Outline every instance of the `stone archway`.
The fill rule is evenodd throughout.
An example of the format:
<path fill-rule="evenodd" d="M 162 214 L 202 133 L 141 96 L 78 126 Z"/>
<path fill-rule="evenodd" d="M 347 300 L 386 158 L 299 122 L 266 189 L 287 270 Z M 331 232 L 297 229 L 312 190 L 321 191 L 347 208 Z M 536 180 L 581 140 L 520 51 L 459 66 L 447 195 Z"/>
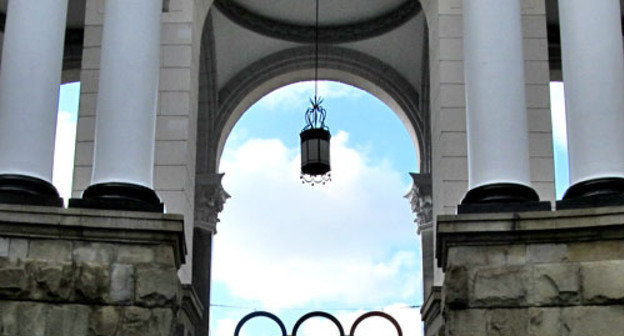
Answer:
<path fill-rule="evenodd" d="M 218 171 L 220 157 L 228 135 L 238 120 L 251 105 L 268 93 L 280 87 L 293 83 L 313 79 L 315 62 L 314 57 L 315 48 L 311 46 L 296 46 L 273 52 L 250 63 L 224 83 L 219 84 L 217 80 L 218 68 L 212 15 L 208 15 L 203 33 L 200 62 L 196 166 L 193 248 L 193 281 L 195 289 L 207 308 L 210 301 L 210 273 L 212 242 L 218 220 L 218 215 L 229 195 L 221 186 L 222 175 Z M 364 52 L 338 45 L 326 44 L 319 49 L 319 59 L 320 79 L 346 83 L 369 92 L 390 107 L 404 124 L 416 146 L 420 173 L 429 173 L 431 169 L 431 139 L 427 66 L 414 71 L 422 71 L 422 85 L 417 87 L 389 64 Z M 428 45 L 424 37 L 425 42 L 419 56 L 426 61 L 428 55 Z M 208 318 L 204 318 L 204 329 L 208 329 Z"/>
<path fill-rule="evenodd" d="M 308 25 L 288 25 L 289 29 L 280 29 L 278 36 L 260 28 L 266 27 L 266 17 L 237 16 L 238 8 L 222 8 L 227 2 L 216 0 L 208 14 L 202 31 L 199 66 L 196 148 L 193 247 L 193 284 L 204 305 L 208 307 L 210 300 L 210 273 L 212 241 L 219 215 L 229 194 L 221 187 L 221 175 L 218 170 L 220 157 L 230 131 L 248 108 L 263 96 L 282 86 L 314 78 L 315 48 L 310 45 Z M 345 25 L 321 27 L 321 33 L 328 39 L 319 49 L 319 78 L 349 84 L 369 92 L 390 107 L 404 124 L 414 143 L 421 173 L 430 173 L 432 164 L 428 58 L 429 52 L 427 21 L 419 1 L 408 0 L 396 2 L 399 6 L 383 15 Z M 269 52 L 265 50 L 249 61 L 234 71 L 230 69 L 223 75 L 223 39 L 219 40 L 219 25 L 225 25 L 229 31 L 239 29 L 257 35 L 278 46 Z M 356 47 L 347 44 L 386 38 L 392 31 L 399 31 L 402 39 L 415 39 L 409 52 L 402 55 L 403 60 L 412 57 L 418 60 L 397 65 L 395 59 Z M 208 317 L 201 328 L 208 329 Z M 389 50 L 403 47 L 395 44 Z M 406 64 L 416 64 L 406 68 Z M 248 51 L 253 54 L 252 46 Z"/>

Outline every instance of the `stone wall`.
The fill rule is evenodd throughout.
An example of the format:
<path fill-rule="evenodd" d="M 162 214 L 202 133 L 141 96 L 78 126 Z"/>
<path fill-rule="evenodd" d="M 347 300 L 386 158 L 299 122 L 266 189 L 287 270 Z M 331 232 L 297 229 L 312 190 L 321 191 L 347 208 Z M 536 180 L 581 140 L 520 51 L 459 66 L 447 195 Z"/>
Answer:
<path fill-rule="evenodd" d="M 100 211 L 0 205 L 0 335 L 25 336 L 51 336 L 55 335 L 90 336 L 140 335 L 163 336 L 173 335 L 176 328 L 182 297 L 181 285 L 177 275 L 184 253 L 183 223 L 182 216 L 112 211 Z"/>
<path fill-rule="evenodd" d="M 440 255 L 445 272 L 442 296 L 446 335 L 513 335 L 566 336 L 595 334 L 600 335 L 624 335 L 624 207 L 520 214 L 503 214 L 452 216 L 444 216 L 439 222 Z"/>

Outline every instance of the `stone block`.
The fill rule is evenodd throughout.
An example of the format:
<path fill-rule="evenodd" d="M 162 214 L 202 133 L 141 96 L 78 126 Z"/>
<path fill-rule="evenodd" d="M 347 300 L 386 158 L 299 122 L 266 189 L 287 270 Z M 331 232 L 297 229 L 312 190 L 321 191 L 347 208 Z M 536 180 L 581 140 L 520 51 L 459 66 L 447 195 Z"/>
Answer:
<path fill-rule="evenodd" d="M 151 314 L 150 310 L 146 308 L 134 307 L 127 307 L 123 309 L 122 322 L 121 324 L 120 335 L 129 336 L 136 336 L 151 335 L 150 330 L 152 329 L 150 325 L 150 320 Z"/>
<path fill-rule="evenodd" d="M 29 291 L 29 281 L 28 274 L 25 268 L 25 264 L 20 261 L 10 262 L 5 256 L 0 259 L 0 297 L 7 297 L 12 298 L 23 295 Z"/>
<path fill-rule="evenodd" d="M 446 322 L 445 326 L 446 332 L 446 336 L 480 336 L 485 335 L 486 318 L 485 317 L 485 310 L 481 309 L 469 309 L 463 310 L 449 310 L 445 312 L 446 316 Z"/>
<path fill-rule="evenodd" d="M 584 263 L 581 264 L 581 273 L 583 293 L 583 304 L 601 304 L 618 302 L 619 303 L 624 303 L 624 283 L 623 279 L 624 273 L 624 260 L 622 261 L 611 261 Z"/>
<path fill-rule="evenodd" d="M 544 264 L 536 265 L 534 271 L 534 280 L 533 303 L 539 305 L 565 305 L 578 304 L 580 301 L 580 291 L 579 264 L 565 263 L 563 264 Z"/>
<path fill-rule="evenodd" d="M 552 136 L 550 133 L 533 132 L 529 132 L 529 142 L 530 154 L 531 158 L 538 157 L 542 158 L 547 157 L 553 157 Z M 548 89 L 548 86 L 543 86 L 547 89 Z"/>
<path fill-rule="evenodd" d="M 87 263 L 78 264 L 75 273 L 76 278 L 75 281 L 75 287 L 76 295 L 81 299 L 86 300 L 89 302 L 104 302 L 109 291 L 110 281 L 110 272 L 107 264 Z"/>
<path fill-rule="evenodd" d="M 189 113 L 191 104 L 190 99 L 188 92 L 161 92 L 159 95 L 160 101 L 159 108 L 160 106 L 159 115 L 186 115 Z"/>
<path fill-rule="evenodd" d="M 155 149 L 155 165 L 182 165 L 186 164 L 187 146 L 187 141 L 157 141 Z"/>
<path fill-rule="evenodd" d="M 155 264 L 164 265 L 168 266 L 175 267 L 175 258 L 173 248 L 169 245 L 162 245 L 154 247 Z"/>
<path fill-rule="evenodd" d="M 571 336 L 603 335 L 616 336 L 624 336 L 624 306 L 592 306 L 590 307 L 571 307 L 562 309 L 561 318 L 561 327 L 562 335 Z"/>
<path fill-rule="evenodd" d="M 466 267 L 460 266 L 448 268 L 445 274 L 443 290 L 443 297 L 444 305 L 447 305 L 451 307 L 466 307 L 469 302 L 468 291 L 469 287 L 468 274 Z"/>
<path fill-rule="evenodd" d="M 557 308 L 529 308 L 528 312 L 529 316 L 529 331 L 528 335 L 533 336 L 561 336 L 560 325 L 560 321 L 561 309 Z"/>
<path fill-rule="evenodd" d="M 90 336 L 113 336 L 117 335 L 120 328 L 121 320 L 120 314 L 118 308 L 110 306 L 105 306 L 94 310 L 90 316 L 89 327 Z"/>
<path fill-rule="evenodd" d="M 538 39 L 524 39 L 523 41 L 525 61 L 548 61 L 548 41 L 544 35 L 544 38 Z"/>
<path fill-rule="evenodd" d="M 151 317 L 154 322 L 153 324 L 155 328 L 149 336 L 167 336 L 172 335 L 172 329 L 174 325 L 173 320 L 173 313 L 171 309 L 163 308 L 152 309 L 152 317 Z"/>
<path fill-rule="evenodd" d="M 8 238 L 4 238 L 0 237 L 0 257 L 7 257 L 9 254 L 9 249 L 10 239 Z"/>
<path fill-rule="evenodd" d="M 134 297 L 134 268 L 132 265 L 118 264 L 113 264 L 111 274 L 110 295 L 110 300 L 115 303 L 129 303 L 133 301 Z"/>
<path fill-rule="evenodd" d="M 447 336 L 518 336 L 527 335 L 528 331 L 528 309 L 493 309 L 489 310 L 483 309 L 468 309 L 466 310 L 452 310 L 447 312 L 447 324 L 446 326 Z"/>
<path fill-rule="evenodd" d="M 486 335 L 509 336 L 526 335 L 528 330 L 528 310 L 524 309 L 497 309 L 493 310 L 487 310 L 485 314 L 486 320 Z"/>
<path fill-rule="evenodd" d="M 180 292 L 181 290 L 176 268 L 171 267 L 139 266 L 136 270 L 136 289 L 135 296 L 136 302 L 150 306 L 163 306 L 177 303 L 181 298 Z"/>
<path fill-rule="evenodd" d="M 92 262 L 96 263 L 109 264 L 114 260 L 115 256 L 115 246 L 110 244 L 94 243 L 87 243 L 81 242 L 76 244 L 72 252 L 73 260 L 77 263 Z"/>
<path fill-rule="evenodd" d="M 459 38 L 439 38 L 439 44 L 440 60 L 463 60 L 463 40 Z"/>
<path fill-rule="evenodd" d="M 499 267 L 480 268 L 476 270 L 474 277 L 474 283 L 471 295 L 471 306 L 499 307 L 522 306 L 527 304 L 530 291 L 530 285 L 532 277 L 532 271 L 530 267 L 514 266 L 503 266 Z"/>
<path fill-rule="evenodd" d="M 572 261 L 592 261 L 615 260 L 624 260 L 624 242 L 620 240 L 607 240 L 609 241 L 589 242 L 584 242 L 569 244 L 569 259 Z"/>
<path fill-rule="evenodd" d="M 13 238 L 10 240 L 9 251 L 9 257 L 12 259 L 22 259 L 26 258 L 28 254 L 29 242 L 28 240 L 24 239 Z"/>
<path fill-rule="evenodd" d="M 568 249 L 566 244 L 532 244 L 527 246 L 527 263 L 554 263 L 563 262 L 567 260 Z"/>
<path fill-rule="evenodd" d="M 160 85 L 159 90 L 164 91 L 187 91 L 191 89 L 190 79 L 191 77 L 190 72 L 190 68 L 161 68 L 160 73 Z"/>
<path fill-rule="evenodd" d="M 18 335 L 17 312 L 19 303 L 15 301 L 8 301 L 0 300 L 0 327 L 1 335 Z"/>
<path fill-rule="evenodd" d="M 152 263 L 155 259 L 155 252 L 153 248 L 148 246 L 128 246 L 122 245 L 117 247 L 117 254 L 116 261 L 117 263 L 126 264 L 139 265 L 137 264 Z"/>
<path fill-rule="evenodd" d="M 188 179 L 187 178 L 188 174 L 187 167 L 183 165 L 179 165 L 175 166 L 154 166 L 154 188 L 159 191 L 166 190 L 184 190 Z"/>
<path fill-rule="evenodd" d="M 159 116 L 157 119 L 156 135 L 156 139 L 159 141 L 167 140 L 170 141 L 187 141 L 189 138 L 188 130 L 189 132 L 189 122 L 188 117 L 184 116 Z"/>
<path fill-rule="evenodd" d="M 466 103 L 465 102 L 465 86 L 462 84 L 440 84 L 440 92 L 441 106 L 445 108 L 464 108 Z"/>
<path fill-rule="evenodd" d="M 27 271 L 32 279 L 32 298 L 38 300 L 46 299 L 57 300 L 69 300 L 72 294 L 73 278 L 73 274 L 74 268 L 72 262 L 49 262 L 32 260 L 28 260 L 26 266 Z"/>
<path fill-rule="evenodd" d="M 174 46 L 161 46 L 161 63 L 163 67 L 190 67 L 192 60 L 192 47 L 189 45 L 178 45 Z"/>
<path fill-rule="evenodd" d="M 46 240 L 34 239 L 30 241 L 28 257 L 31 259 L 47 261 L 71 261 L 71 256 L 72 244 L 70 241 L 58 240 Z"/>
<path fill-rule="evenodd" d="M 79 305 L 49 305 L 46 313 L 45 336 L 64 336 L 68 335 L 75 336 L 87 336 L 89 323 L 90 310 L 87 306 Z"/>
<path fill-rule="evenodd" d="M 18 303 L 16 318 L 17 330 L 16 336 L 45 336 L 46 324 L 46 305 L 41 303 L 27 302 Z"/>

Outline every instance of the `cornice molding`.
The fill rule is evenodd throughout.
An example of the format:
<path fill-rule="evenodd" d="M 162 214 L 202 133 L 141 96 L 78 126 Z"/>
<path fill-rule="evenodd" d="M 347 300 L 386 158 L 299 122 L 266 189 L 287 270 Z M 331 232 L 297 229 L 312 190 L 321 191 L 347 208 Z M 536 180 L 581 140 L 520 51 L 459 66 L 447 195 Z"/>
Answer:
<path fill-rule="evenodd" d="M 407 0 L 396 8 L 377 17 L 353 23 L 342 25 L 328 25 L 319 27 L 319 40 L 325 43 L 346 43 L 378 36 L 390 31 L 408 21 L 422 11 L 419 1 Z M 300 25 L 279 21 L 253 12 L 231 0 L 215 0 L 214 4 L 219 11 L 234 22 L 248 29 L 266 36 L 289 41 L 303 43 L 313 43 L 315 39 L 315 30 L 313 25 Z"/>

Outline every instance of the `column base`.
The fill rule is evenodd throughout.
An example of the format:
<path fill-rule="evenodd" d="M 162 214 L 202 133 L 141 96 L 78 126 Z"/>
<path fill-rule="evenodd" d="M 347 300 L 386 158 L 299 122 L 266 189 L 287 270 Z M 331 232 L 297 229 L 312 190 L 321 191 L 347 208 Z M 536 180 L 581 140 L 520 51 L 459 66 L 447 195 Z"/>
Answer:
<path fill-rule="evenodd" d="M 89 186 L 83 193 L 82 198 L 73 198 L 69 200 L 69 207 L 98 209 L 155 212 L 164 213 L 164 205 L 157 196 L 154 190 L 143 186 L 127 183 L 103 183 Z"/>
<path fill-rule="evenodd" d="M 63 207 L 63 199 L 59 197 L 58 191 L 52 184 L 44 180 L 30 176 L 13 174 L 0 174 L 0 203 L 11 204 Z"/>
<path fill-rule="evenodd" d="M 468 192 L 458 207 L 457 214 L 468 213 L 482 213 L 505 212 L 544 211 L 550 211 L 551 207 L 550 202 L 540 202 L 538 194 L 531 188 L 520 184 L 504 183 L 493 184 L 481 186 L 473 189 Z"/>
<path fill-rule="evenodd" d="M 585 208 L 608 206 L 624 205 L 624 179 L 620 178 L 601 178 L 582 182 L 570 186 L 561 201 L 557 201 L 556 206 L 557 210 Z"/>

